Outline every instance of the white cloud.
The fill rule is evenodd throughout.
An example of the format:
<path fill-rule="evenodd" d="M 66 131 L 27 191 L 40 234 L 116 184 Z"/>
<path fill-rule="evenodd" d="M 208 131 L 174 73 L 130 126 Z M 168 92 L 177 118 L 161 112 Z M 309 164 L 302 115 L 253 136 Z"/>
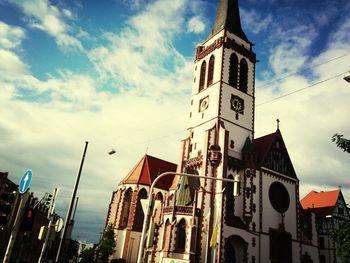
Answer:
<path fill-rule="evenodd" d="M 28 68 L 14 52 L 2 49 L 0 49 L 0 68 L 1 74 L 0 79 L 5 78 L 15 78 L 24 74 L 27 72 Z"/>
<path fill-rule="evenodd" d="M 184 16 L 186 11 L 186 2 L 182 0 L 174 1 L 167 0 L 157 1 L 147 6 L 142 12 L 128 20 L 128 25 L 120 34 L 105 33 L 105 38 L 109 41 L 109 45 L 97 47 L 89 53 L 89 58 L 94 64 L 102 79 L 106 79 L 110 78 L 117 86 L 119 90 L 132 90 L 133 93 L 152 97 L 156 99 L 169 95 L 176 96 L 181 96 L 188 88 L 180 83 L 191 78 L 191 71 L 186 71 L 185 75 L 178 74 L 178 70 L 183 72 L 183 68 L 190 69 L 189 60 L 185 59 L 173 46 L 173 41 L 176 35 L 183 33 L 183 26 L 185 22 Z"/>
<path fill-rule="evenodd" d="M 204 23 L 202 18 L 198 16 L 193 16 L 188 22 L 187 26 L 187 30 L 188 32 L 197 33 L 202 33 L 205 29 L 205 23 Z"/>
<path fill-rule="evenodd" d="M 248 11 L 249 10 L 242 9 L 240 10 L 241 14 L 242 22 L 245 26 L 244 27 L 249 29 L 249 30 L 255 34 L 259 34 L 261 32 L 266 30 L 271 24 L 273 20 L 272 14 L 264 14 L 260 13 L 253 9 Z"/>
<path fill-rule="evenodd" d="M 25 37 L 25 31 L 23 28 L 16 26 L 11 26 L 1 21 L 0 22 L 0 47 L 4 48 L 5 49 L 10 49 L 17 48 Z"/>
<path fill-rule="evenodd" d="M 64 19 L 67 18 L 73 18 L 71 11 L 67 9 L 60 9 L 52 4 L 47 0 L 35 0 L 31 1 L 11 0 L 7 0 L 16 5 L 22 9 L 23 13 L 27 16 L 27 20 L 30 26 L 41 30 L 45 32 L 49 35 L 55 38 L 58 45 L 63 48 L 75 48 L 81 51 L 83 50 L 83 46 L 79 40 L 70 34 L 71 28 Z"/>
<path fill-rule="evenodd" d="M 276 44 L 269 49 L 271 54 L 269 60 L 272 68 L 276 75 L 281 75 L 290 72 L 298 71 L 302 66 L 303 68 L 305 62 L 308 58 L 308 54 L 314 38 L 316 37 L 318 33 L 312 25 L 298 25 L 293 28 L 287 29 L 279 27 L 275 30 L 275 34 L 272 36 L 273 40 Z"/>

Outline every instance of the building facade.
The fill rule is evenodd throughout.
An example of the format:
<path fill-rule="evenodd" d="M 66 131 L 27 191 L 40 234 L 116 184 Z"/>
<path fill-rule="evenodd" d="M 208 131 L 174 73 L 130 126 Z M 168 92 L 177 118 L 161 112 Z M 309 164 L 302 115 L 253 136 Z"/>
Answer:
<path fill-rule="evenodd" d="M 301 200 L 301 204 L 303 209 L 314 213 L 316 217 L 316 223 L 319 240 L 318 239 L 319 245 L 320 263 L 339 263 L 341 262 L 337 256 L 336 251 L 336 247 L 337 245 L 335 241 L 332 237 L 332 233 L 338 230 L 342 222 L 346 222 L 350 225 L 350 216 L 348 208 L 340 188 L 336 190 L 316 192 L 317 191 L 312 191 Z"/>
<path fill-rule="evenodd" d="M 192 89 L 187 136 L 181 143 L 181 158 L 177 168 L 174 164 L 160 165 L 166 161 L 158 160 L 152 164 L 160 166 L 152 172 L 144 168 L 155 157 L 146 156 L 139 162 L 119 185 L 117 191 L 113 193 L 106 222 L 114 226 L 117 245 L 115 252 L 111 259 L 123 258 L 128 262 L 136 262 L 138 247 L 143 246 L 142 262 L 237 262 L 241 263 L 270 262 L 276 263 L 319 262 L 318 238 L 315 225 L 315 214 L 302 211 L 299 200 L 299 181 L 291 161 L 278 124 L 275 132 L 259 138 L 254 138 L 255 98 L 255 70 L 256 56 L 252 49 L 253 45 L 242 30 L 237 0 L 220 0 L 213 29 L 207 39 L 196 48 L 194 66 L 194 81 Z M 179 175 L 171 182 L 169 178 L 156 187 L 153 197 L 159 201 L 155 206 L 145 240 L 140 242 L 142 223 L 144 216 L 141 200 L 149 196 L 149 187 L 156 176 L 163 172 L 176 170 L 181 173 L 190 173 L 212 178 L 222 178 L 233 179 L 235 183 L 209 179 L 192 179 Z"/>

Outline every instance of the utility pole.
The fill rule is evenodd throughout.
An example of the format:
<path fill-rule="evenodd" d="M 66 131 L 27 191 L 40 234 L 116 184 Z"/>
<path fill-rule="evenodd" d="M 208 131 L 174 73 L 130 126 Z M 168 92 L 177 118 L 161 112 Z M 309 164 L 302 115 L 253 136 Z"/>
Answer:
<path fill-rule="evenodd" d="M 40 256 L 38 260 L 38 263 L 41 263 L 46 249 L 47 245 L 51 232 L 52 225 L 54 217 L 55 202 L 57 194 L 59 189 L 57 188 L 55 188 L 53 192 L 52 202 L 51 203 L 49 208 L 48 215 L 49 223 L 47 228 L 44 242 L 42 248 Z"/>
<path fill-rule="evenodd" d="M 22 196 L 21 194 L 21 199 L 13 226 L 9 240 L 7 248 L 5 254 L 4 258 L 3 263 L 7 263 L 10 262 L 11 255 L 12 251 L 16 238 L 19 228 L 21 217 L 22 219 L 23 212 L 29 196 L 29 192 L 27 190 Z"/>
<path fill-rule="evenodd" d="M 86 141 L 84 150 L 80 166 L 79 171 L 77 176 L 75 185 L 72 196 L 68 211 L 66 218 L 62 236 L 59 246 L 55 262 L 59 262 L 59 259 L 62 247 L 63 242 L 65 242 L 65 240 L 67 232 L 67 226 L 69 222 L 71 217 L 74 204 L 78 187 L 80 179 L 81 173 L 83 166 L 87 149 L 88 145 L 88 141 Z"/>

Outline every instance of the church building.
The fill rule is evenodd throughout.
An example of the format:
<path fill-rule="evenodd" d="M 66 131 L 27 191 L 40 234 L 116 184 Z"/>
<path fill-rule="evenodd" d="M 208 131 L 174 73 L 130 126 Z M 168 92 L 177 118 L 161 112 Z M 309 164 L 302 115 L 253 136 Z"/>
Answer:
<path fill-rule="evenodd" d="M 112 197 L 106 221 L 106 226 L 110 224 L 114 227 L 117 247 L 110 259 L 125 259 L 127 263 L 140 262 L 159 262 L 163 263 L 188 262 L 201 263 L 208 262 L 265 263 L 315 263 L 319 261 L 318 237 L 315 224 L 315 213 L 301 209 L 299 193 L 299 179 L 294 169 L 278 124 L 275 132 L 259 138 L 254 138 L 255 110 L 255 65 L 257 60 L 251 43 L 242 29 L 239 11 L 238 0 L 219 0 L 217 14 L 212 30 L 207 39 L 196 48 L 194 63 L 194 79 L 191 98 L 187 136 L 181 143 L 180 161 L 177 165 L 148 155 L 144 156 L 117 187 Z M 146 227 L 146 237 L 141 242 L 141 233 L 145 216 L 142 199 L 146 199 L 150 194 L 155 201 L 149 223 Z M 192 174 L 204 177 L 200 178 L 182 176 L 164 177 L 156 184 L 154 192 L 150 193 L 150 187 L 155 178 L 162 172 L 174 172 Z M 143 249 L 138 262 L 138 256 L 140 245 Z M 231 179 L 231 181 L 223 181 L 219 179 Z"/>

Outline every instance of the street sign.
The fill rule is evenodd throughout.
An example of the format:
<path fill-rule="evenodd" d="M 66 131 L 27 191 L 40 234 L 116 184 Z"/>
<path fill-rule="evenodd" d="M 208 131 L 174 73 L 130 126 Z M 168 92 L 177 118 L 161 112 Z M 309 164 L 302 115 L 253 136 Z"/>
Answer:
<path fill-rule="evenodd" d="M 62 230 L 63 226 L 64 223 L 62 218 L 59 218 L 56 222 L 55 226 L 55 230 L 56 232 L 60 232 Z"/>
<path fill-rule="evenodd" d="M 27 170 L 22 177 L 19 185 L 19 192 L 22 194 L 26 192 L 30 185 L 32 178 L 32 172 L 31 170 Z"/>

